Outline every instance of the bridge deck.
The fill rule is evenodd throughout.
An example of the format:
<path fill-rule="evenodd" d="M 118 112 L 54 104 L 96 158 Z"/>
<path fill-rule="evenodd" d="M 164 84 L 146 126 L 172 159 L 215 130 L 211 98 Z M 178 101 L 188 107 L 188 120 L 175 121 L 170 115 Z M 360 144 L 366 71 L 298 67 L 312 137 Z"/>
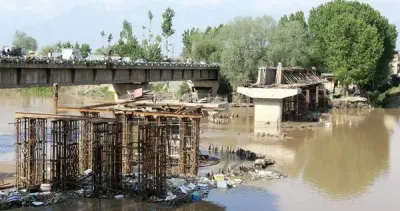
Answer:
<path fill-rule="evenodd" d="M 2 61 L 0 63 L 0 88 L 17 88 L 41 86 L 51 86 L 54 82 L 63 86 L 80 85 L 112 84 L 131 83 L 155 82 L 162 81 L 174 81 L 191 80 L 195 81 L 208 80 L 218 80 L 219 68 L 217 65 L 210 65 L 171 63 L 136 63 L 104 64 L 105 65 L 97 64 L 93 65 L 89 64 L 79 64 L 63 63 L 56 64 L 52 63 L 48 64 L 39 63 L 35 64 L 27 63 L 9 63 Z"/>

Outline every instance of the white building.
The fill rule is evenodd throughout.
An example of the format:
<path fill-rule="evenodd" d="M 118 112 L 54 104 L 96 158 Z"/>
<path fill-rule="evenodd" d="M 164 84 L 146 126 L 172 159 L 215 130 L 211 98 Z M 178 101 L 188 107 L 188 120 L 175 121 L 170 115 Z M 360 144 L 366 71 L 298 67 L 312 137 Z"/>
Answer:
<path fill-rule="evenodd" d="M 83 56 L 82 56 L 80 51 L 72 48 L 65 48 L 67 49 L 62 49 L 62 59 L 67 60 L 83 59 Z"/>

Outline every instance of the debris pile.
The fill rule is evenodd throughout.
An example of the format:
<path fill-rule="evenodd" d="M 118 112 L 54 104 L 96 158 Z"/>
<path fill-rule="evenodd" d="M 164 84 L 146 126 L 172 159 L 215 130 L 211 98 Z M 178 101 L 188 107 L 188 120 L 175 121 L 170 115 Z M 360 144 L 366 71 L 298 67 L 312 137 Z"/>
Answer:
<path fill-rule="evenodd" d="M 263 133 L 257 132 L 256 135 L 258 137 L 267 137 L 279 139 L 283 139 L 286 138 L 287 134 L 286 133 L 276 134 L 267 133 L 261 132 Z"/>
<path fill-rule="evenodd" d="M 26 189 L 18 191 L 14 190 L 7 192 L 0 191 L 0 209 L 5 210 L 10 209 L 14 207 L 21 207 L 41 206 L 59 203 L 63 202 L 69 199 L 78 197 L 80 195 L 73 191 L 60 193 L 54 192 L 44 192 L 28 193 Z"/>
<path fill-rule="evenodd" d="M 213 123 L 220 124 L 224 124 L 228 123 L 230 119 L 229 114 L 225 113 L 221 113 L 215 112 L 217 113 L 212 113 L 210 112 L 208 117 L 208 121 Z"/>
<path fill-rule="evenodd" d="M 142 90 L 142 88 L 138 89 L 132 90 L 127 91 L 129 96 L 132 100 L 138 101 L 147 100 L 153 100 L 155 95 L 154 96 L 154 92 L 150 90 Z"/>
<path fill-rule="evenodd" d="M 266 170 L 268 166 L 276 164 L 274 163 L 276 162 L 271 159 L 267 158 L 261 158 L 263 159 L 258 159 L 251 165 L 242 165 L 237 168 L 233 170 L 228 168 L 228 172 L 224 175 L 228 178 L 230 178 L 230 180 L 240 178 L 242 182 L 245 179 L 257 180 L 260 179 L 282 179 L 286 177 L 285 175 L 278 171 L 274 170 Z"/>
<path fill-rule="evenodd" d="M 238 156 L 255 162 L 247 165 L 242 165 L 234 169 L 229 168 L 227 172 L 219 174 L 209 173 L 204 177 L 182 175 L 170 178 L 166 180 L 167 193 L 165 197 L 159 197 L 153 196 L 144 199 L 154 203 L 163 203 L 166 207 L 171 207 L 202 200 L 207 197 L 211 189 L 216 188 L 226 189 L 235 187 L 245 182 L 245 180 L 272 179 L 282 179 L 286 176 L 276 170 L 266 170 L 268 166 L 276 164 L 274 160 L 263 156 L 259 156 L 253 152 L 246 150 L 240 149 L 236 153 Z M 82 173 L 79 179 L 78 186 L 82 189 L 61 193 L 48 191 L 44 192 L 29 193 L 25 190 L 5 192 L 0 191 L 0 209 L 4 210 L 17 207 L 43 206 L 63 202 L 69 199 L 80 197 L 93 197 L 93 191 L 92 170 L 88 169 Z M 124 176 L 122 180 L 122 186 L 125 192 L 121 192 L 112 197 L 118 199 L 131 196 L 140 196 L 138 179 L 134 176 Z"/>
<path fill-rule="evenodd" d="M 305 123 L 299 124 L 294 124 L 289 122 L 283 123 L 282 123 L 281 127 L 284 128 L 309 128 L 318 127 L 322 127 L 328 124 L 327 123 L 326 121 L 320 121 L 318 122 Z"/>

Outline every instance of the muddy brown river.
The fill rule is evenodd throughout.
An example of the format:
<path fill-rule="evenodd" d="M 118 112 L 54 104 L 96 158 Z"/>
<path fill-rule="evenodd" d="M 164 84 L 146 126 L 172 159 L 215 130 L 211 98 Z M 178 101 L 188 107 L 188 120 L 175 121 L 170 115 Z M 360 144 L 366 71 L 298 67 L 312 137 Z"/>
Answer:
<path fill-rule="evenodd" d="M 343 112 L 336 111 L 322 117 L 330 123 L 325 127 L 315 128 L 279 129 L 276 125 L 254 124 L 251 109 L 240 108 L 230 111 L 239 114 L 239 118 L 233 118 L 230 123 L 224 125 L 209 123 L 204 119 L 201 126 L 201 147 L 205 150 L 211 144 L 227 147 L 239 147 L 268 155 L 276 160 L 277 164 L 274 168 L 289 176 L 285 179 L 278 180 L 250 182 L 245 185 L 228 190 L 214 189 L 204 201 L 175 208 L 172 210 L 281 210 L 286 211 L 297 210 L 352 211 L 356 210 L 369 211 L 381 210 L 390 211 L 400 210 L 400 195 L 398 191 L 400 187 L 400 109 L 394 110 L 383 110 Z M 17 111 L 42 112 L 52 112 L 52 98 L 10 94 L 0 96 L 1 111 L 0 126 L 0 173 L 8 171 L 13 162 L 13 125 L 7 124 L 13 122 L 13 113 Z M 80 199 L 67 203 L 38 208 L 24 208 L 23 210 L 159 210 L 171 210 L 159 205 L 139 203 L 129 199 L 115 200 Z M 99 99 L 93 99 L 74 96 L 61 96 L 59 104 L 63 106 L 79 106 L 102 101 Z M 267 137 L 257 136 L 253 133 L 287 133 L 288 139 L 280 140 Z M 223 166 L 235 165 L 236 161 L 219 154 L 222 160 L 219 166 L 200 171 L 217 170 Z"/>

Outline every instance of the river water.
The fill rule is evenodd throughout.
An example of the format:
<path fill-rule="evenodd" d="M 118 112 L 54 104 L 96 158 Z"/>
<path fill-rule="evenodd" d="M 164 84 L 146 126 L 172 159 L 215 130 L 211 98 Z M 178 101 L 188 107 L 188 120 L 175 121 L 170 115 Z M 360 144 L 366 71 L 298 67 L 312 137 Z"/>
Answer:
<path fill-rule="evenodd" d="M 400 210 L 400 195 L 397 191 L 400 187 L 400 110 L 385 110 L 342 112 L 337 111 L 322 117 L 332 124 L 325 127 L 317 128 L 279 129 L 275 125 L 265 124 L 253 124 L 252 109 L 232 109 L 234 114 L 239 114 L 239 118 L 233 118 L 230 123 L 217 125 L 203 121 L 201 127 L 201 148 L 206 149 L 210 143 L 220 146 L 240 147 L 268 155 L 276 160 L 277 164 L 274 168 L 286 174 L 288 178 L 280 180 L 250 182 L 246 185 L 228 190 L 214 189 L 204 201 L 175 208 L 176 210 L 314 210 L 335 211 L 339 210 L 348 211 L 361 210 L 365 211 L 380 210 Z M 44 112 L 52 112 L 52 99 L 47 97 L 27 96 L 12 94 L 4 95 L 0 96 L 2 118 L 0 118 L 0 166 L 7 166 L 13 159 L 13 125 L 7 124 L 13 122 L 13 115 L 15 111 Z M 161 206 L 134 202 L 130 199 L 116 200 L 104 200 L 80 199 L 67 204 L 59 204 L 44 208 L 32 208 L 23 210 L 169 210 Z M 61 96 L 59 104 L 63 106 L 79 106 L 101 101 L 101 99 L 92 99 L 73 96 Z M 255 136 L 254 133 L 286 133 L 288 138 L 284 140 Z M 233 165 L 237 161 L 227 159 L 224 155 L 220 155 L 222 159 L 221 165 Z"/>

